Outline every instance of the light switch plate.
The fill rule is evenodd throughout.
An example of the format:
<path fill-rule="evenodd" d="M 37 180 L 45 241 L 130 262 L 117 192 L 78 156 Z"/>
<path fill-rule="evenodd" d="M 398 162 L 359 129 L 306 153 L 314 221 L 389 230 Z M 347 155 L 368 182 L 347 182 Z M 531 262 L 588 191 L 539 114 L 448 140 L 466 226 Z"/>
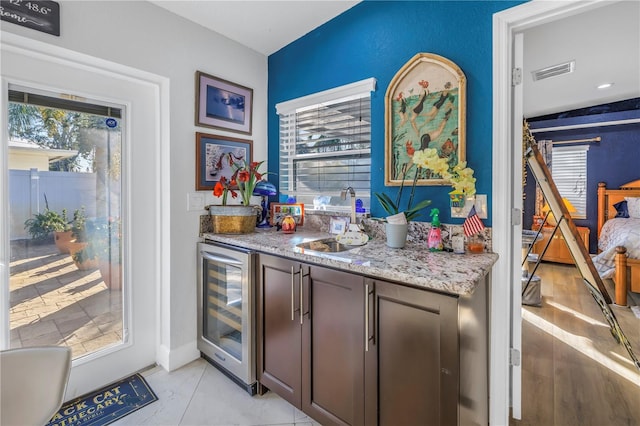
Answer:
<path fill-rule="evenodd" d="M 484 219 L 488 218 L 487 195 L 485 194 L 476 194 L 475 196 L 467 197 L 465 201 L 465 205 L 459 208 L 455 207 L 451 207 L 451 217 L 460 218 L 466 218 L 475 202 L 476 211 L 479 218 Z"/>
<path fill-rule="evenodd" d="M 200 211 L 204 210 L 204 194 L 202 193 L 193 192 L 187 194 L 187 211 Z"/>

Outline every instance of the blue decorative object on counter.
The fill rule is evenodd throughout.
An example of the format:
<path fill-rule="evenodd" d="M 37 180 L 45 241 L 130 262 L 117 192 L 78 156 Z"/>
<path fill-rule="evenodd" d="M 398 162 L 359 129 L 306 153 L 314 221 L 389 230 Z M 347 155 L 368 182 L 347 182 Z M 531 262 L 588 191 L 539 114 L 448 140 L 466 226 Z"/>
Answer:
<path fill-rule="evenodd" d="M 258 223 L 257 228 L 268 228 L 272 226 L 269 223 L 268 217 L 269 209 L 269 196 L 277 194 L 276 187 L 271 183 L 264 180 L 260 180 L 256 185 L 253 192 L 253 195 L 262 196 L 261 207 L 262 208 L 259 225 Z"/>

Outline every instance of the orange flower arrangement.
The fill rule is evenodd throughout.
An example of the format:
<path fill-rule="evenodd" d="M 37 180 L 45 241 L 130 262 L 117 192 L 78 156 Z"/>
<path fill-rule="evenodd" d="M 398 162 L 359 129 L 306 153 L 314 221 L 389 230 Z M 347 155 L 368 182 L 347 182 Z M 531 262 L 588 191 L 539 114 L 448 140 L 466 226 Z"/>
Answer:
<path fill-rule="evenodd" d="M 226 205 L 229 191 L 233 199 L 238 198 L 238 192 L 240 193 L 242 205 L 249 206 L 251 198 L 256 185 L 262 178 L 263 174 L 258 169 L 265 161 L 255 162 L 251 162 L 248 166 L 245 160 L 235 160 L 231 154 L 226 154 L 224 159 L 228 161 L 230 166 L 234 169 L 233 175 L 228 179 L 223 176 L 216 184 L 213 191 L 213 195 L 217 197 L 222 197 L 222 205 Z"/>

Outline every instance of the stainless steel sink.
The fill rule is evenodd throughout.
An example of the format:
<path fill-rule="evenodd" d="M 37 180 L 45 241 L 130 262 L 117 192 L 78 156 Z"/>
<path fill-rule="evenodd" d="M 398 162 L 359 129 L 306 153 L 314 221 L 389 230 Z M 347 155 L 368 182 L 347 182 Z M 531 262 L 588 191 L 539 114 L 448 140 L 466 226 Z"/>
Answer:
<path fill-rule="evenodd" d="M 305 250 L 320 252 L 324 252 L 333 253 L 346 251 L 351 249 L 354 247 L 340 243 L 334 238 L 325 238 L 297 244 L 296 246 Z"/>

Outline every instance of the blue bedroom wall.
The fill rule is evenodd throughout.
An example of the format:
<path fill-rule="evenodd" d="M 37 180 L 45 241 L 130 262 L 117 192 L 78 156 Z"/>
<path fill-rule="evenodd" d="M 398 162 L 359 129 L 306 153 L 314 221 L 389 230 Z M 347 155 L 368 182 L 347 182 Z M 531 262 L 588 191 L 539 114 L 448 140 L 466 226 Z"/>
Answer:
<path fill-rule="evenodd" d="M 394 198 L 398 187 L 384 187 L 384 96 L 390 82 L 399 69 L 417 53 L 433 53 L 449 59 L 459 66 L 467 77 L 466 152 L 468 166 L 475 170 L 477 193 L 488 194 L 489 219 L 484 220 L 485 225 L 491 226 L 492 108 L 492 14 L 517 5 L 523 1 L 365 1 L 268 57 L 268 145 L 269 149 L 268 160 L 270 172 L 277 173 L 279 168 L 278 119 L 275 109 L 277 103 L 372 77 L 377 78 L 377 89 L 372 94 L 372 192 L 386 192 Z M 441 221 L 459 224 L 463 219 L 450 219 L 448 192 L 452 187 L 424 186 L 416 190 L 417 199 L 431 199 L 433 207 L 439 207 Z M 379 204 L 372 198 L 371 208 L 372 216 L 379 217 L 386 215 Z M 426 214 L 418 220 L 429 221 Z"/>
<path fill-rule="evenodd" d="M 586 128 L 534 133 L 535 140 L 544 140 L 548 139 L 558 141 L 595 138 L 601 137 L 600 143 L 590 143 L 587 155 L 587 218 L 583 220 L 575 219 L 575 225 L 590 227 L 590 240 L 589 249 L 590 253 L 597 253 L 597 188 L 599 182 L 605 182 L 608 188 L 615 188 L 621 185 L 640 178 L 640 123 L 636 123 L 601 126 Z M 531 129 L 539 129 L 588 124 L 617 122 L 636 119 L 640 119 L 640 109 L 588 116 L 552 119 L 530 123 Z M 523 226 L 530 230 L 534 209 L 534 186 L 532 177 L 527 179 Z"/>

